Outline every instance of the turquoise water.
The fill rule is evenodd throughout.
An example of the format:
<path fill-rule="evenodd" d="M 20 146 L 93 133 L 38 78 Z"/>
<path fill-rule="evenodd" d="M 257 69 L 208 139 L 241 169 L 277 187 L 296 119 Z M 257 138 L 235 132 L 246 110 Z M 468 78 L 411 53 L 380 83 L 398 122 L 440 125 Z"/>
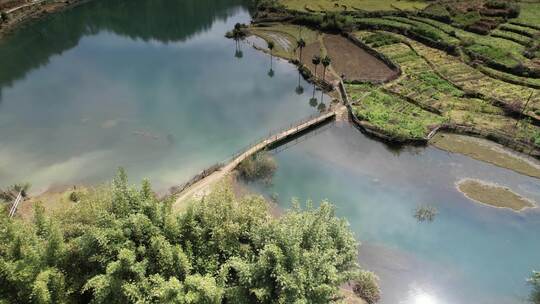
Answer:
<path fill-rule="evenodd" d="M 468 200 L 454 186 L 461 178 L 476 178 L 508 186 L 518 193 L 540 203 L 540 181 L 527 177 L 462 156 L 445 152 L 432 148 L 410 148 L 403 151 L 395 151 L 364 136 L 352 126 L 347 124 L 328 127 L 319 133 L 275 155 L 279 166 L 272 188 L 251 185 L 267 195 L 278 194 L 280 205 L 287 209 L 293 196 L 303 201 L 310 199 L 317 203 L 326 199 L 335 204 L 338 215 L 346 218 L 361 243 L 359 262 L 364 268 L 375 271 L 381 277 L 384 304 L 503 304 L 525 302 L 530 290 L 525 281 L 532 269 L 540 269 L 540 210 L 532 209 L 522 213 L 488 207 Z M 413 216 L 416 206 L 427 204 L 435 206 L 440 213 L 432 223 L 420 223 Z"/>
<path fill-rule="evenodd" d="M 306 93 L 297 96 L 298 74 L 295 68 L 283 61 L 274 60 L 274 77 L 268 77 L 270 57 L 246 45 L 242 46 L 243 58 L 235 58 L 235 42 L 223 36 L 237 22 L 249 22 L 250 16 L 242 1 L 158 0 L 103 0 L 92 2 L 24 28 L 0 45 L 0 187 L 21 181 L 31 182 L 36 193 L 52 186 L 97 183 L 110 179 L 118 166 L 125 166 L 133 182 L 148 177 L 159 190 L 182 183 L 201 170 L 228 157 L 242 147 L 272 130 L 280 128 L 316 112 L 309 104 L 310 86 L 302 80 Z"/>
<path fill-rule="evenodd" d="M 317 111 L 308 104 L 312 89 L 302 81 L 306 94 L 296 95 L 298 75 L 294 67 L 282 61 L 274 61 L 275 77 L 269 78 L 269 57 L 244 45 L 242 59 L 235 57 L 234 42 L 222 37 L 237 22 L 249 22 L 250 14 L 241 0 L 151 0 L 98 0 L 28 26 L 0 44 L 0 187 L 19 181 L 30 181 L 38 192 L 52 186 L 108 181 L 118 166 L 125 166 L 133 180 L 149 177 L 159 190 L 181 183 L 199 171 L 223 159 L 269 131 L 286 125 Z M 509 186 L 522 195 L 540 202 L 539 181 L 460 156 L 433 149 L 409 149 L 399 152 L 367 138 L 347 124 L 325 128 L 276 155 L 280 167 L 273 187 L 260 190 L 268 194 L 278 192 L 282 206 L 287 207 L 292 196 L 319 201 L 327 199 L 336 204 L 338 214 L 347 218 L 361 243 L 359 262 L 366 268 L 375 271 L 381 278 L 384 304 L 503 304 L 523 302 L 529 291 L 524 281 L 532 269 L 540 269 L 540 211 L 534 209 L 521 214 L 487 207 L 469 201 L 455 189 L 455 181 L 465 177 L 475 177 Z M 434 204 L 440 213 L 433 223 L 418 223 L 411 214 L 418 204 Z"/>

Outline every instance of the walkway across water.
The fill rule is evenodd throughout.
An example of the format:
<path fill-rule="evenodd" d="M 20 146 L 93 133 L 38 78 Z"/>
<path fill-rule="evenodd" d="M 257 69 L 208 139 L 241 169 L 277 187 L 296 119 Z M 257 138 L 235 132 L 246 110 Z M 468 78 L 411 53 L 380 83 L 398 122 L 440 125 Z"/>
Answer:
<path fill-rule="evenodd" d="M 335 118 L 339 109 L 322 113 L 318 115 L 310 117 L 299 122 L 286 129 L 277 132 L 269 136 L 232 157 L 230 161 L 225 164 L 217 170 L 210 174 L 202 178 L 191 185 L 183 189 L 178 195 L 175 205 L 178 207 L 179 203 L 191 197 L 203 196 L 209 189 L 213 185 L 235 169 L 240 163 L 249 157 L 260 151 L 270 147 L 274 147 L 292 138 Z"/>

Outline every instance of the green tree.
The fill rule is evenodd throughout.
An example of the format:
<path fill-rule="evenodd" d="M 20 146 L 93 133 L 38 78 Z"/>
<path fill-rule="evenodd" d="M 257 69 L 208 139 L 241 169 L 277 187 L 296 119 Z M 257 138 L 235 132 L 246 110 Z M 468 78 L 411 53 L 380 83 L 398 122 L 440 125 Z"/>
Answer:
<path fill-rule="evenodd" d="M 303 50 L 306 46 L 306 43 L 304 39 L 303 38 L 299 38 L 297 41 L 297 48 L 299 51 L 299 59 L 301 63 L 302 61 Z"/>
<path fill-rule="evenodd" d="M 325 77 L 326 71 L 328 67 L 331 63 L 331 58 L 327 55 L 323 57 L 321 61 L 324 68 L 323 71 L 323 80 L 325 80 Z"/>
<path fill-rule="evenodd" d="M 334 208 L 325 202 L 318 209 L 309 205 L 305 211 L 297 206 L 278 219 L 271 217 L 267 204 L 262 198 L 253 196 L 237 199 L 228 187 L 220 187 L 200 201 L 191 203 L 183 213 L 174 213 L 171 208 L 175 197 L 159 200 L 146 180 L 140 188 L 129 187 L 125 172 L 121 169 L 110 186 L 82 193 L 77 204 L 52 216 L 45 213 L 42 207 L 35 208 L 34 222 L 28 224 L 20 219 L 8 219 L 4 212 L 0 217 L 0 303 L 209 303 L 329 303 L 338 298 L 339 286 L 359 274 L 356 262 L 357 244 L 345 221 L 335 217 Z"/>

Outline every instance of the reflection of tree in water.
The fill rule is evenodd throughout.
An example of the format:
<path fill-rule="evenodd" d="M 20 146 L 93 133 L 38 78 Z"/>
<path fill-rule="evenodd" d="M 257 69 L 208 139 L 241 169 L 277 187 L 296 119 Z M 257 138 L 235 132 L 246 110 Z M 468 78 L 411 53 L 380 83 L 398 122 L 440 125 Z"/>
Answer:
<path fill-rule="evenodd" d="M 318 103 L 318 102 L 317 98 L 314 98 L 314 97 L 310 99 L 309 102 L 310 106 L 312 107 L 316 107 Z"/>
<path fill-rule="evenodd" d="M 183 41 L 201 32 L 209 29 L 214 21 L 227 18 L 233 14 L 232 9 L 240 5 L 246 4 L 247 0 L 184 0 L 180 1 L 160 0 L 98 0 L 68 11 L 56 14 L 44 20 L 37 21 L 36 24 L 20 29 L 17 34 L 7 38 L 0 44 L 0 97 L 2 88 L 10 85 L 15 81 L 23 77 L 30 71 L 48 63 L 51 56 L 60 54 L 76 46 L 83 36 L 94 35 L 104 30 L 120 35 L 145 41 L 153 39 L 164 43 Z"/>

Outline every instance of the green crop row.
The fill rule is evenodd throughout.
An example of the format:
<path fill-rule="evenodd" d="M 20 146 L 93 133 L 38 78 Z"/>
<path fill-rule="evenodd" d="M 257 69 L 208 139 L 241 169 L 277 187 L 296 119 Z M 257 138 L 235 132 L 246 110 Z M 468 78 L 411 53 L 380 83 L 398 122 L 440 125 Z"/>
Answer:
<path fill-rule="evenodd" d="M 353 107 L 355 115 L 359 118 L 367 121 L 391 136 L 403 139 L 421 139 L 425 138 L 431 129 L 443 122 L 443 118 L 439 116 L 424 110 L 398 97 L 376 90 L 374 90 L 363 98 L 359 104 Z"/>

